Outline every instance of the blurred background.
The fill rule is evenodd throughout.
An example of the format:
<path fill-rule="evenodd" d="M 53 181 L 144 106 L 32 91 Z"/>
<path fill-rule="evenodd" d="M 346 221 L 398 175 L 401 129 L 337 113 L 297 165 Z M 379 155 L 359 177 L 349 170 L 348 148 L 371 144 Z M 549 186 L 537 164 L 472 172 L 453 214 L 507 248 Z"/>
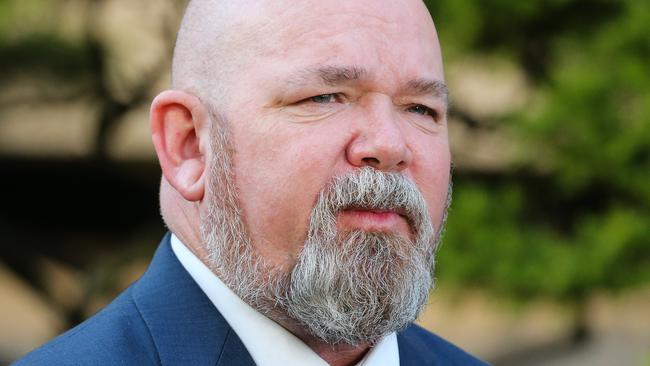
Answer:
<path fill-rule="evenodd" d="M 650 47 L 650 2 L 631 0 L 555 0 L 518 2 L 503 0 L 437 0 L 428 2 L 440 35 L 452 100 L 450 127 L 455 165 L 454 198 L 436 272 L 438 285 L 419 323 L 497 365 L 650 365 Z M 0 363 L 4 365 L 96 312 L 142 273 L 165 230 L 158 213 L 157 193 L 160 174 L 148 132 L 148 105 L 155 94 L 168 87 L 172 46 L 185 0 L 0 0 L 0 264 Z"/>

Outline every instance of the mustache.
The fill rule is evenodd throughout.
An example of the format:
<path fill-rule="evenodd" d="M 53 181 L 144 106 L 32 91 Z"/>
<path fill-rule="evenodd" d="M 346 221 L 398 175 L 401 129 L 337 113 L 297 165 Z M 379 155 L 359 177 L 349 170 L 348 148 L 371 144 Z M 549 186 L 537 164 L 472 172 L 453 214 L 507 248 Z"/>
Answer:
<path fill-rule="evenodd" d="M 345 210 L 352 209 L 361 209 L 385 211 L 393 211 L 405 218 L 414 231 L 425 223 L 430 222 L 427 205 L 423 196 L 415 184 L 405 176 L 399 173 L 380 171 L 370 167 L 364 167 L 360 169 L 345 175 L 335 177 L 321 193 L 318 202 L 322 205 L 322 209 L 328 211 L 333 216 Z"/>

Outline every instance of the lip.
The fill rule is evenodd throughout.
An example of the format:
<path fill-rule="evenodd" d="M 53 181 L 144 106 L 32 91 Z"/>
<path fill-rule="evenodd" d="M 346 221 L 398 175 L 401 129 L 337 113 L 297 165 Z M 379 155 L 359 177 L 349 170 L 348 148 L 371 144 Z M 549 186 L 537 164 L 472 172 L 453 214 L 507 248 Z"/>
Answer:
<path fill-rule="evenodd" d="M 379 214 L 391 213 L 396 214 L 406 219 L 407 215 L 406 211 L 402 208 L 390 209 L 373 209 L 361 207 L 352 206 L 345 209 L 344 211 L 348 211 L 355 212 L 355 211 L 362 212 L 368 212 L 372 213 Z"/>
<path fill-rule="evenodd" d="M 404 234 L 410 236 L 411 232 L 405 213 L 401 210 L 392 210 L 370 209 L 352 207 L 340 212 L 338 216 L 338 224 L 339 228 L 349 230 L 361 230 L 371 232 L 395 232 Z"/>

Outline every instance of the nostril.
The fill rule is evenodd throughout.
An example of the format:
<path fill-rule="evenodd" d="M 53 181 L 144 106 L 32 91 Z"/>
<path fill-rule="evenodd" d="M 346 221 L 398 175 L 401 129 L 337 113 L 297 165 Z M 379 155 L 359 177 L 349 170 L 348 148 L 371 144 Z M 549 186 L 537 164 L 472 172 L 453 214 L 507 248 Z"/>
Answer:
<path fill-rule="evenodd" d="M 377 158 L 371 157 L 366 157 L 362 159 L 363 162 L 369 165 L 374 167 L 380 164 L 380 162 Z"/>

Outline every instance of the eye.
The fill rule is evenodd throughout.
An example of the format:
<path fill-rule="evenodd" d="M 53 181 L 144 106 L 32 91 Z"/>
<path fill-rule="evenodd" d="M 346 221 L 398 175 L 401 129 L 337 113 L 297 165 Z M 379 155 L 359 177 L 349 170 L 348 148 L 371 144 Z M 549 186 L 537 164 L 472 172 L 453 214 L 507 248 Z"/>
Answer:
<path fill-rule="evenodd" d="M 338 93 L 331 93 L 327 94 L 324 94 L 310 97 L 304 101 L 309 101 L 315 103 L 323 104 L 330 103 L 334 103 L 339 101 L 340 97 Z"/>
<path fill-rule="evenodd" d="M 431 116 L 436 122 L 438 119 L 439 115 L 437 111 L 433 109 L 423 105 L 419 104 L 411 106 L 407 110 L 407 111 L 425 116 Z"/>

